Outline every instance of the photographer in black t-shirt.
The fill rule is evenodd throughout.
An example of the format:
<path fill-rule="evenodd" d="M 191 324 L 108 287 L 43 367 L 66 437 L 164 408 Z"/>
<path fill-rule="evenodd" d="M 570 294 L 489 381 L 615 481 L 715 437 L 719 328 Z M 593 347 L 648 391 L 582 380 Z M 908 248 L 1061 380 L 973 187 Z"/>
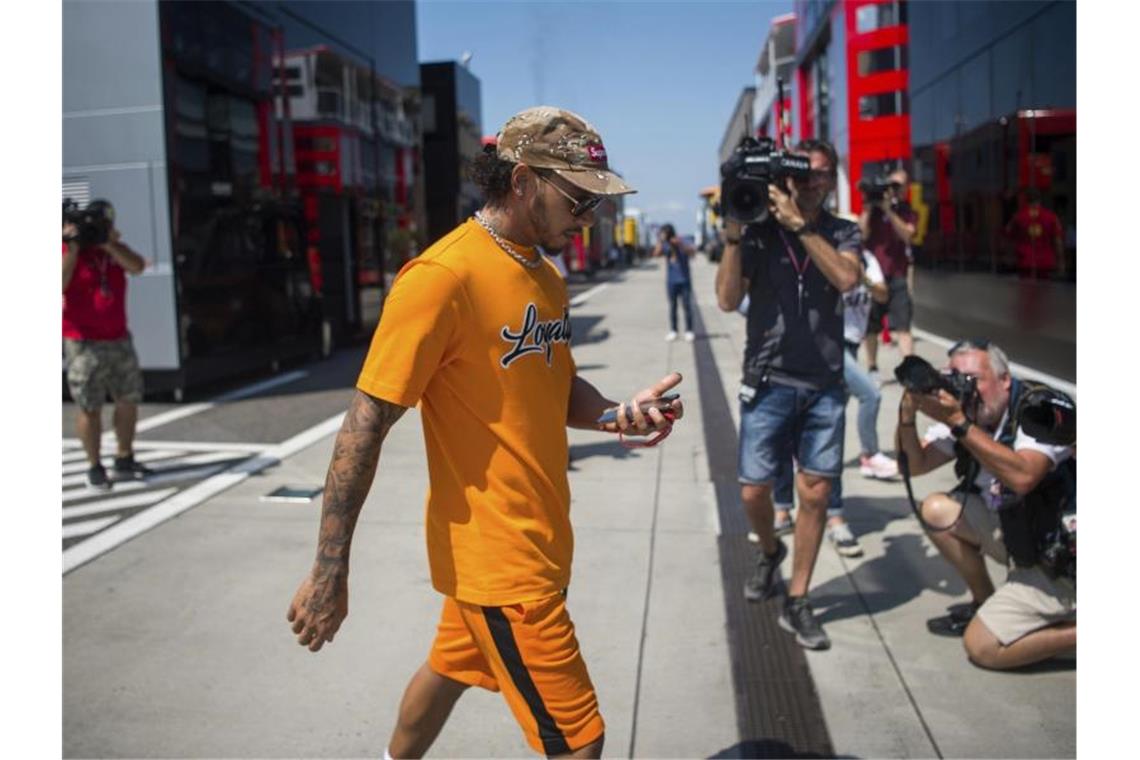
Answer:
<path fill-rule="evenodd" d="M 745 597 L 754 602 L 770 595 L 776 572 L 788 549 L 773 533 L 772 487 L 780 465 L 789 449 L 799 463 L 796 483 L 800 504 L 795 530 L 793 571 L 780 624 L 807 648 L 824 649 L 830 644 L 807 602 L 807 591 L 824 532 L 831 480 L 841 475 L 845 396 L 843 384 L 843 307 L 840 294 L 858 285 L 862 280 L 861 239 L 857 225 L 827 213 L 823 204 L 836 185 L 837 157 L 827 142 L 810 140 L 797 145 L 797 151 L 810 156 L 811 176 L 783 187 L 769 186 L 771 219 L 742 228 L 738 223 L 726 221 L 724 253 L 716 275 L 718 304 L 723 311 L 735 311 L 747 293 L 750 299 L 744 367 L 738 471 L 745 511 L 761 545 L 755 572 L 745 584 Z"/>

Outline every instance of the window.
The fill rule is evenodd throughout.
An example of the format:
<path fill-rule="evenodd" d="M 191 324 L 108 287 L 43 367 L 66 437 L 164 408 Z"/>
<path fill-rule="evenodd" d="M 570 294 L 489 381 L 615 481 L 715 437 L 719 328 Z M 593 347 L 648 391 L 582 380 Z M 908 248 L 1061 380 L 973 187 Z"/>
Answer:
<path fill-rule="evenodd" d="M 329 116 L 339 116 L 341 107 L 340 94 L 335 91 L 326 90 L 318 92 L 317 108 L 318 114 Z"/>
<path fill-rule="evenodd" d="M 301 78 L 301 70 L 299 66 L 285 66 L 285 75 L 288 80 L 296 80 Z"/>
<path fill-rule="evenodd" d="M 902 18 L 900 3 L 887 2 L 885 3 L 876 3 L 864 5 L 856 10 L 856 32 L 861 34 L 883 28 L 897 25 L 905 22 Z"/>
<path fill-rule="evenodd" d="M 905 46 L 893 46 L 858 53 L 857 63 L 859 76 L 865 76 L 881 72 L 900 70 L 907 68 L 907 52 Z"/>
<path fill-rule="evenodd" d="M 897 91 L 863 96 L 859 98 L 859 119 L 868 120 L 883 116 L 889 116 L 906 114 L 909 110 L 908 97 L 906 93 Z"/>

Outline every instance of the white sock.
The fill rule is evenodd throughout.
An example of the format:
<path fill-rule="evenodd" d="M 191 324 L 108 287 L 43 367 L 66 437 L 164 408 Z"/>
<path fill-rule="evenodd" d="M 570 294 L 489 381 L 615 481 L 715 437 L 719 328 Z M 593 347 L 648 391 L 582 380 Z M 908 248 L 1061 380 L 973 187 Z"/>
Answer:
<path fill-rule="evenodd" d="M 386 746 L 384 753 L 384 760 L 394 760 L 390 754 L 388 749 Z"/>

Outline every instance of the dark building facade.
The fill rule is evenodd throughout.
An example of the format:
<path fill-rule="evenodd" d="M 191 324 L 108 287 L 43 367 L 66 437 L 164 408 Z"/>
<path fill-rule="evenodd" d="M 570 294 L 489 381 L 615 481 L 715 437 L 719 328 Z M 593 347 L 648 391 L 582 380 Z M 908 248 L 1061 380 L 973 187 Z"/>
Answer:
<path fill-rule="evenodd" d="M 401 105 L 418 86 L 414 3 L 290 2 L 187 2 L 111 0 L 63 5 L 63 192 L 80 202 L 103 197 L 113 201 L 125 236 L 151 264 L 129 289 L 128 316 L 149 390 L 180 390 L 184 387 L 331 350 L 332 324 L 361 327 L 359 262 L 382 255 L 382 235 L 366 235 L 355 241 L 342 209 L 322 203 L 313 215 L 305 213 L 305 173 L 321 174 L 309 146 L 299 151 L 290 106 L 289 50 L 310 44 L 326 46 L 353 63 L 356 101 L 340 100 L 363 137 L 378 123 L 363 114 L 380 109 L 381 138 L 393 137 L 404 149 L 418 139 L 418 126 L 384 130 L 383 104 Z M 363 139 L 350 144 L 359 161 L 340 161 L 337 168 L 356 169 L 353 189 L 373 212 L 384 199 L 384 164 L 364 155 Z M 321 254 L 339 263 L 318 273 L 309 253 L 319 238 Z"/>
<path fill-rule="evenodd" d="M 421 63 L 423 154 L 424 171 L 429 180 L 425 185 L 427 226 L 426 243 L 430 245 L 472 214 L 481 204 L 481 193 L 468 176 L 468 167 L 482 148 L 481 89 L 479 80 L 465 67 L 455 61 Z"/>
<path fill-rule="evenodd" d="M 911 129 L 914 159 L 912 177 L 919 185 L 928 220 L 916 261 L 919 271 L 915 318 L 926 328 L 944 335 L 985 335 L 1016 349 L 1012 358 L 1070 380 L 1075 379 L 1076 168 L 1076 4 L 1071 2 L 934 2 L 909 3 Z M 1063 253 L 1054 264 L 1026 266 L 1018 245 L 1053 245 L 1052 220 L 1025 225 L 1029 191 L 1040 193 L 1044 216 L 1055 213 L 1061 232 Z"/>

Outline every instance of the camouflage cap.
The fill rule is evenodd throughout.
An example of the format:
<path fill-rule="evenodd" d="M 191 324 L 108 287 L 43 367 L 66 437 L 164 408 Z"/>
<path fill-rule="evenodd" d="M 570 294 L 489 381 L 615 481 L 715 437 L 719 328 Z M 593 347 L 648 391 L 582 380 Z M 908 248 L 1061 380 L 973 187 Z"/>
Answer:
<path fill-rule="evenodd" d="M 497 152 L 501 159 L 537 168 L 549 169 L 581 189 L 596 195 L 617 195 L 637 192 L 608 168 L 607 155 L 601 137 L 589 123 L 573 112 L 551 106 L 538 106 L 521 111 L 506 122 L 497 136 Z"/>

